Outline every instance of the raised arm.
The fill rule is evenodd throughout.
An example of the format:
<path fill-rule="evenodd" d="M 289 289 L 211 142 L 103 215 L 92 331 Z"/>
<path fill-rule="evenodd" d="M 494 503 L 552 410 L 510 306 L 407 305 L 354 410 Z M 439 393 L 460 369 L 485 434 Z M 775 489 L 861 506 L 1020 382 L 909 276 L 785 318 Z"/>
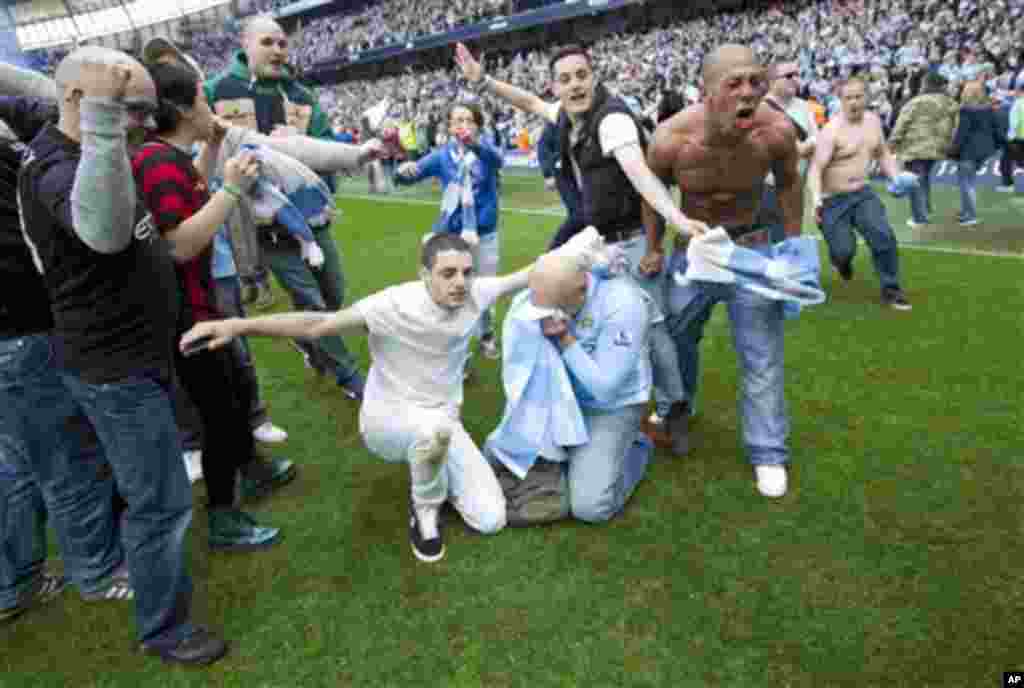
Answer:
<path fill-rule="evenodd" d="M 333 313 L 315 312 L 291 312 L 245 319 L 235 318 L 198 323 L 182 336 L 179 345 L 183 353 L 192 345 L 208 339 L 208 348 L 219 348 L 240 336 L 261 336 L 281 338 L 317 338 L 333 334 L 366 332 L 366 318 L 356 309 L 351 307 Z"/>
<path fill-rule="evenodd" d="M 557 118 L 552 116 L 551 109 L 548 103 L 532 93 L 485 75 L 482 65 L 472 55 L 463 43 L 458 43 L 456 47 L 456 61 L 464 76 L 470 83 L 481 86 L 493 94 L 517 108 L 524 111 L 544 118 L 548 121 L 554 122 Z"/>
<path fill-rule="evenodd" d="M 226 150 L 221 159 L 232 156 L 242 144 L 261 145 L 289 156 L 302 163 L 311 169 L 321 172 L 337 172 L 357 169 L 368 162 L 388 155 L 391 151 L 386 145 L 376 139 L 372 139 L 360 145 L 353 145 L 305 136 L 291 136 L 271 137 L 240 127 L 230 126 L 221 121 L 220 125 L 226 129 L 221 146 Z"/>
<path fill-rule="evenodd" d="M 496 282 L 497 298 L 501 298 L 508 295 L 519 291 L 527 287 L 529 275 L 533 268 L 533 263 L 516 272 L 503 276 L 495 278 Z"/>
<path fill-rule="evenodd" d="M 83 63 L 81 67 L 81 84 L 84 95 L 80 108 L 81 154 L 70 198 L 71 225 L 81 240 L 97 253 L 112 254 L 124 250 L 130 243 L 135 224 L 136 196 L 132 170 L 127 154 L 124 106 L 122 100 L 131 74 L 124 65 Z"/>
<path fill-rule="evenodd" d="M 0 63 L 0 93 L 11 96 L 33 97 L 56 103 L 57 99 L 57 90 L 54 80 L 36 71 L 25 69 L 6 63 Z"/>

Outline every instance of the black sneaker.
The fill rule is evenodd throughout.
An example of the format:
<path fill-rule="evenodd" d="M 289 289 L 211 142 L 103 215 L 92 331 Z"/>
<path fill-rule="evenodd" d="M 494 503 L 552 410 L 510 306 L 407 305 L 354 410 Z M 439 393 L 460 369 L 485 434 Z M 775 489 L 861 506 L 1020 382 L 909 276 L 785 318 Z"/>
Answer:
<path fill-rule="evenodd" d="M 326 374 L 327 368 L 324 364 L 317 348 L 307 341 L 292 339 L 290 341 L 293 348 L 303 356 L 305 367 L 313 371 L 318 376 L 322 376 Z"/>
<path fill-rule="evenodd" d="M 339 382 L 339 387 L 346 398 L 357 401 L 362 401 L 364 393 L 366 381 L 363 375 L 357 371 L 349 379 L 344 382 Z"/>
<path fill-rule="evenodd" d="M 912 307 L 901 290 L 890 290 L 883 292 L 882 299 L 883 305 L 887 306 L 896 310 L 905 311 L 912 310 Z"/>
<path fill-rule="evenodd" d="M 437 532 L 434 538 L 424 539 L 419 518 L 414 507 L 410 504 L 410 543 L 414 554 L 420 561 L 431 563 L 439 561 L 443 558 L 445 551 L 443 540 L 441 533 L 440 514 L 438 516 Z"/>
<path fill-rule="evenodd" d="M 145 654 L 157 656 L 166 662 L 190 665 L 208 665 L 223 657 L 227 652 L 228 647 L 225 641 L 210 631 L 202 627 L 196 627 L 193 632 L 173 647 L 162 647 L 144 644 L 140 644 L 140 651 Z"/>
<path fill-rule="evenodd" d="M 240 479 L 238 484 L 239 494 L 242 501 L 257 499 L 290 482 L 296 477 L 297 468 L 293 462 L 287 459 L 275 457 L 264 458 L 258 457 L 240 467 Z"/>
<path fill-rule="evenodd" d="M 832 263 L 839 274 L 845 281 L 850 281 L 853 277 L 854 273 L 852 260 L 841 262 L 833 260 Z"/>

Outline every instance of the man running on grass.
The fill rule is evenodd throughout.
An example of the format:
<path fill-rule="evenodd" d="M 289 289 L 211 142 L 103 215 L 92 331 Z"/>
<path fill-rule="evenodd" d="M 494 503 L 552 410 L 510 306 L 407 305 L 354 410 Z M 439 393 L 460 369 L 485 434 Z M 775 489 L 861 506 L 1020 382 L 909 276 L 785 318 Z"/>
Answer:
<path fill-rule="evenodd" d="M 841 84 L 838 90 L 842 112 L 822 128 L 808 174 L 808 183 L 820 227 L 828 245 L 832 263 L 844 280 L 852 279 L 856 240 L 853 229 L 857 229 L 870 248 L 875 269 L 880 279 L 882 304 L 901 311 L 912 310 L 900 285 L 898 265 L 898 244 L 887 216 L 885 207 L 869 183 L 871 162 L 877 160 L 883 175 L 892 181 L 901 175 L 900 165 L 887 146 L 878 115 L 866 110 L 866 86 L 860 78 L 853 77 Z"/>

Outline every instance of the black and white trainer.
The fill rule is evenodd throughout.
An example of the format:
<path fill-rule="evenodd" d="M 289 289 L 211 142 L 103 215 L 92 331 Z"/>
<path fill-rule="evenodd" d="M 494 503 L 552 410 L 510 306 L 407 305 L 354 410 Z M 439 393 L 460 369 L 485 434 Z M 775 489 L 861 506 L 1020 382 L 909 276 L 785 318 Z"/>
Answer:
<path fill-rule="evenodd" d="M 424 523 L 414 506 L 410 505 L 410 543 L 414 554 L 420 561 L 431 563 L 439 561 L 444 557 L 445 549 L 441 533 L 438 508 L 433 515 L 434 524 Z"/>

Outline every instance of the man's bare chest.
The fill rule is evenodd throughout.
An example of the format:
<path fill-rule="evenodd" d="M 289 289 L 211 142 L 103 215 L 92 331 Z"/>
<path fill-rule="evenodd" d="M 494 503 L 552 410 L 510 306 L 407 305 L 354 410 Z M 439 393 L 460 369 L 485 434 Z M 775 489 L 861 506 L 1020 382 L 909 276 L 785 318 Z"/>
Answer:
<path fill-rule="evenodd" d="M 876 134 L 861 128 L 841 130 L 836 136 L 834 152 L 832 158 L 833 163 L 841 163 L 845 161 L 854 160 L 867 155 L 882 143 Z"/>
<path fill-rule="evenodd" d="M 677 160 L 675 171 L 676 179 L 681 188 L 691 192 L 724 193 L 749 191 L 751 187 L 761 182 L 770 170 L 772 161 L 769 153 L 762 148 L 750 144 L 741 147 L 731 148 L 713 148 L 693 147 L 688 150 L 684 150 Z"/>

